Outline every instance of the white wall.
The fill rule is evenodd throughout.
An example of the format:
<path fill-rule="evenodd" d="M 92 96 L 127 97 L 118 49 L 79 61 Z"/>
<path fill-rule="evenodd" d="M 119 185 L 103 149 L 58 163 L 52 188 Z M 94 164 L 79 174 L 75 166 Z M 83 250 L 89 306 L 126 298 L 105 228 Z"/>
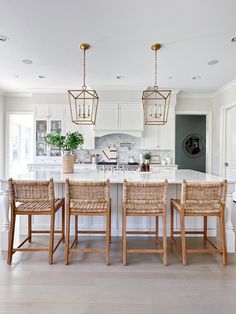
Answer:
<path fill-rule="evenodd" d="M 4 153 L 4 149 L 5 129 L 5 118 L 4 120 L 5 114 L 4 107 L 5 97 L 1 95 L 0 96 L 0 177 L 1 179 L 4 175 L 4 158 L 5 154 Z"/>
<path fill-rule="evenodd" d="M 177 97 L 177 99 L 176 112 L 185 111 L 212 111 L 212 99 L 211 95 L 205 94 L 207 95 L 201 94 L 200 94 L 180 93 Z"/>
<path fill-rule="evenodd" d="M 235 81 L 223 88 L 214 95 L 213 100 L 213 153 L 214 151 L 213 158 L 213 173 L 216 174 L 220 174 L 220 152 L 221 154 L 220 147 L 220 138 L 222 134 L 223 130 L 221 129 L 220 128 L 221 112 L 222 107 L 230 105 L 236 104 L 236 81 Z"/>

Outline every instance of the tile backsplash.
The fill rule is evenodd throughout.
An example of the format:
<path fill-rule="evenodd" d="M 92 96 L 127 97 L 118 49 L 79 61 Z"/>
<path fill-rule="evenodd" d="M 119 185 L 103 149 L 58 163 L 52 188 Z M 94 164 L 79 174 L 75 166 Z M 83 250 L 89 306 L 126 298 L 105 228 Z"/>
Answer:
<path fill-rule="evenodd" d="M 142 140 L 140 137 L 136 137 L 126 134 L 116 133 L 112 133 L 114 134 L 110 134 L 103 136 L 99 137 L 95 137 L 95 150 L 90 150 L 78 152 L 78 159 L 84 158 L 84 155 L 100 154 L 96 161 L 100 161 L 103 159 L 101 154 L 102 150 L 109 146 L 112 147 L 116 147 L 118 151 L 118 159 L 119 163 L 123 163 L 127 162 L 133 155 L 134 161 L 140 162 L 140 154 L 145 154 L 143 153 L 149 152 L 153 155 L 159 155 L 162 160 L 162 158 L 171 157 L 174 161 L 174 153 L 175 152 L 171 151 L 145 150 L 141 149 Z"/>

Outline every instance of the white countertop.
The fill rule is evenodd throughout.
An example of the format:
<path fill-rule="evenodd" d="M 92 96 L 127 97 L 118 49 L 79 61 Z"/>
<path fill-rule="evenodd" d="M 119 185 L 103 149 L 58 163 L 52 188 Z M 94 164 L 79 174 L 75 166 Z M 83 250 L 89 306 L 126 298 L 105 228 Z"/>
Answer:
<path fill-rule="evenodd" d="M 185 179 L 188 181 L 198 181 L 207 182 L 220 181 L 224 178 L 217 176 L 213 175 L 199 172 L 191 170 L 177 170 L 173 169 L 169 170 L 161 169 L 157 172 L 149 172 L 143 173 L 135 171 L 114 171 L 116 172 L 106 171 L 106 172 L 94 170 L 86 170 L 76 171 L 72 174 L 65 174 L 60 171 L 56 170 L 47 170 L 42 170 L 30 171 L 26 173 L 19 175 L 15 176 L 14 179 L 21 180 L 47 180 L 53 178 L 55 183 L 61 183 L 65 182 L 65 179 L 68 178 L 72 180 L 87 181 L 103 181 L 109 179 L 111 183 L 123 183 L 124 179 L 135 182 L 157 182 L 166 179 L 168 180 L 168 182 L 173 184 L 180 183 Z M 4 178 L 6 179 L 0 180 L 5 183 L 9 178 Z M 230 180 L 229 183 L 236 183 L 236 181 Z"/>

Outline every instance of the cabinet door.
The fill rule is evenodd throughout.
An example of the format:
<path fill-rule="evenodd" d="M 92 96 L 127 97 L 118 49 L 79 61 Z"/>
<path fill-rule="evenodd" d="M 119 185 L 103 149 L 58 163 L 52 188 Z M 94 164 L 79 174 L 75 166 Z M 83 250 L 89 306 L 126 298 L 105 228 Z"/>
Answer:
<path fill-rule="evenodd" d="M 174 150 L 175 148 L 175 120 L 168 120 L 168 121 L 165 125 L 159 126 L 158 127 L 158 131 L 157 146 L 160 148 L 158 149 L 167 150 Z"/>
<path fill-rule="evenodd" d="M 101 104 L 103 105 L 99 105 L 98 108 L 97 116 L 95 128 L 97 130 L 117 130 L 119 126 L 118 123 L 119 120 L 118 115 L 118 104 Z"/>
<path fill-rule="evenodd" d="M 65 132 L 75 132 L 77 131 L 83 134 L 84 136 L 84 143 L 83 148 L 86 149 L 94 149 L 95 145 L 94 140 L 94 127 L 91 125 L 87 125 L 81 126 L 83 125 L 78 125 L 72 122 L 71 119 L 65 119 Z"/>
<path fill-rule="evenodd" d="M 39 117 L 48 118 L 50 114 L 49 105 L 47 104 L 36 104 L 34 107 L 35 117 Z"/>
<path fill-rule="evenodd" d="M 63 118 L 65 115 L 65 106 L 62 104 L 51 104 L 50 106 L 49 104 L 50 117 L 52 118 L 56 118 L 58 117 Z"/>
<path fill-rule="evenodd" d="M 144 128 L 144 130 L 142 138 L 142 148 L 145 149 L 156 149 L 160 148 L 158 146 L 157 140 L 158 136 L 157 134 L 158 130 L 157 126 L 151 125 L 146 125 Z"/>
<path fill-rule="evenodd" d="M 43 120 L 36 120 L 35 123 L 35 156 L 38 157 L 46 157 L 47 155 L 47 145 L 44 139 L 48 131 L 48 122 L 49 121 L 41 119 Z"/>
<path fill-rule="evenodd" d="M 120 104 L 119 107 L 119 128 L 122 130 L 143 130 L 143 110 L 141 104 Z"/>
<path fill-rule="evenodd" d="M 60 120 L 50 120 L 49 123 L 49 128 L 48 132 L 51 134 L 56 134 L 57 130 L 60 129 L 63 131 L 62 125 L 62 121 Z M 57 147 L 51 146 L 50 149 L 50 156 L 61 156 L 61 151 Z"/>

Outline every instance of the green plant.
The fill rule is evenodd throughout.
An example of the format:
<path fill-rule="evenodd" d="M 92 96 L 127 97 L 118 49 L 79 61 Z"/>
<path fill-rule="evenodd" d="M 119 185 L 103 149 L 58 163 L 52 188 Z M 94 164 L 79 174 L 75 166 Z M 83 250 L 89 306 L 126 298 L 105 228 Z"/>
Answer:
<path fill-rule="evenodd" d="M 151 158 L 151 153 L 145 153 L 144 156 L 145 161 L 146 160 L 150 160 Z"/>
<path fill-rule="evenodd" d="M 54 134 L 47 134 L 44 138 L 45 142 L 50 145 L 56 147 L 61 150 L 69 150 L 69 151 L 77 149 L 79 146 L 83 145 L 84 141 L 84 139 L 83 134 L 82 134 L 78 132 L 67 132 L 66 135 L 62 135 L 61 133 L 61 129 L 57 129 L 56 133 Z"/>

